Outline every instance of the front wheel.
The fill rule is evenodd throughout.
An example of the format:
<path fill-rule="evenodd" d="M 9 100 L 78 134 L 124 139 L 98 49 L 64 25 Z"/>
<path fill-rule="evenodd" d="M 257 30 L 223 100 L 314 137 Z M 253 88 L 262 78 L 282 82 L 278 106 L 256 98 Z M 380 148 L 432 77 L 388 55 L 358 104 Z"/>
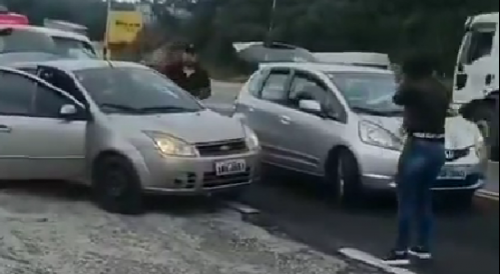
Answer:
<path fill-rule="evenodd" d="M 362 202 L 364 197 L 364 192 L 358 165 L 354 155 L 349 150 L 340 150 L 333 159 L 329 161 L 326 174 L 327 183 L 334 188 L 335 199 L 342 204 L 341 205 L 349 207 L 359 206 Z"/>
<path fill-rule="evenodd" d="M 93 186 L 96 203 L 105 210 L 112 213 L 125 214 L 129 215 L 142 213 L 142 192 L 140 180 L 133 166 L 128 160 L 118 156 L 108 156 L 97 161 L 94 170 Z"/>
<path fill-rule="evenodd" d="M 465 118 L 475 123 L 478 127 L 485 139 L 489 139 L 491 136 L 491 130 L 493 126 L 495 114 L 495 110 L 494 105 L 488 102 L 484 102 L 476 105 L 470 111 L 469 116 Z"/>

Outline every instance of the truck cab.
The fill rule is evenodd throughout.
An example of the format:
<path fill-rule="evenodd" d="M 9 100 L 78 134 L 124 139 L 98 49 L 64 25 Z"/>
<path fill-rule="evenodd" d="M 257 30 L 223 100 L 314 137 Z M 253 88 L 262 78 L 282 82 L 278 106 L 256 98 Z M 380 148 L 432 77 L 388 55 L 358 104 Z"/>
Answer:
<path fill-rule="evenodd" d="M 465 24 L 465 32 L 461 46 L 458 55 L 455 70 L 454 81 L 453 102 L 460 107 L 461 114 L 467 119 L 476 123 L 479 127 L 485 136 L 490 148 L 498 150 L 498 134 L 494 134 L 498 129 L 499 74 L 499 12 L 483 14 L 469 17 Z M 489 155 L 499 154 L 493 152 Z"/>
<path fill-rule="evenodd" d="M 454 102 L 460 104 L 467 103 L 475 99 L 482 99 L 484 96 L 498 88 L 499 68 L 499 31 L 498 27 L 499 21 L 499 12 L 474 16 L 468 18 L 465 25 L 465 32 L 459 52 L 455 69 L 454 86 Z"/>

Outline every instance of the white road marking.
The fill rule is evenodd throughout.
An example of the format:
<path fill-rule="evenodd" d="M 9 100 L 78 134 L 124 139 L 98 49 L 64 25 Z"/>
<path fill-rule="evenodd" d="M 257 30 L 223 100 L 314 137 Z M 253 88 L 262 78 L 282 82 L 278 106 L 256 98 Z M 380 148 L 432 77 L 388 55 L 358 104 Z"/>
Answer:
<path fill-rule="evenodd" d="M 495 192 L 490 191 L 482 189 L 483 190 L 479 190 L 476 192 L 476 196 L 483 198 L 492 200 L 497 201 L 499 201 L 499 194 Z"/>
<path fill-rule="evenodd" d="M 381 269 L 386 272 L 392 274 L 418 274 L 412 271 L 402 268 L 396 267 L 392 267 L 384 264 L 382 260 L 368 253 L 359 250 L 354 248 L 343 248 L 339 250 L 339 253 L 353 260 L 359 261 L 374 267 Z"/>

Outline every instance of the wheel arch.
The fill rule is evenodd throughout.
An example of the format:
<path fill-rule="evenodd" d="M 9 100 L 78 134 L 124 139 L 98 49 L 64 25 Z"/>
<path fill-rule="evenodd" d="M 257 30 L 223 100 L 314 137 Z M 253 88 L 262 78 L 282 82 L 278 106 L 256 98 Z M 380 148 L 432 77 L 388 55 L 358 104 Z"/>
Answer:
<path fill-rule="evenodd" d="M 339 154 L 343 151 L 347 151 L 352 154 L 359 169 L 359 164 L 355 155 L 355 154 L 348 146 L 344 145 L 337 145 L 333 147 L 332 147 L 328 152 L 324 166 L 325 173 L 328 172 L 329 168 L 332 164 L 336 164 L 336 162 L 335 162 L 338 158 Z"/>
<path fill-rule="evenodd" d="M 91 163 L 91 171 L 92 179 L 94 179 L 96 169 L 99 162 L 108 157 L 118 157 L 129 163 L 134 170 L 134 171 L 138 176 L 142 184 L 147 180 L 149 179 L 149 172 L 146 165 L 142 159 L 135 159 L 120 151 L 115 149 L 109 148 L 111 149 L 106 149 L 99 152 L 93 159 Z"/>

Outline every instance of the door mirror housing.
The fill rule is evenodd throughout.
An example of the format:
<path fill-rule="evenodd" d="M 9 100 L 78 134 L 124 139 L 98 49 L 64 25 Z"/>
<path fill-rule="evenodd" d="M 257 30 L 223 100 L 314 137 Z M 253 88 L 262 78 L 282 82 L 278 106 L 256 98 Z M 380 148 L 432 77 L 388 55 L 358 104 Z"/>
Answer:
<path fill-rule="evenodd" d="M 314 100 L 300 100 L 299 103 L 299 109 L 305 112 L 307 112 L 313 114 L 320 114 L 322 113 L 322 109 L 321 104 Z"/>
<path fill-rule="evenodd" d="M 61 107 L 61 108 L 59 112 L 60 117 L 67 120 L 86 120 L 86 116 L 83 111 L 80 111 L 77 106 L 76 106 L 72 104 L 66 104 Z"/>
<path fill-rule="evenodd" d="M 78 111 L 75 105 L 70 104 L 66 104 L 62 106 L 59 113 L 60 113 L 60 115 L 64 117 L 73 116 L 77 114 L 78 112 Z"/>

